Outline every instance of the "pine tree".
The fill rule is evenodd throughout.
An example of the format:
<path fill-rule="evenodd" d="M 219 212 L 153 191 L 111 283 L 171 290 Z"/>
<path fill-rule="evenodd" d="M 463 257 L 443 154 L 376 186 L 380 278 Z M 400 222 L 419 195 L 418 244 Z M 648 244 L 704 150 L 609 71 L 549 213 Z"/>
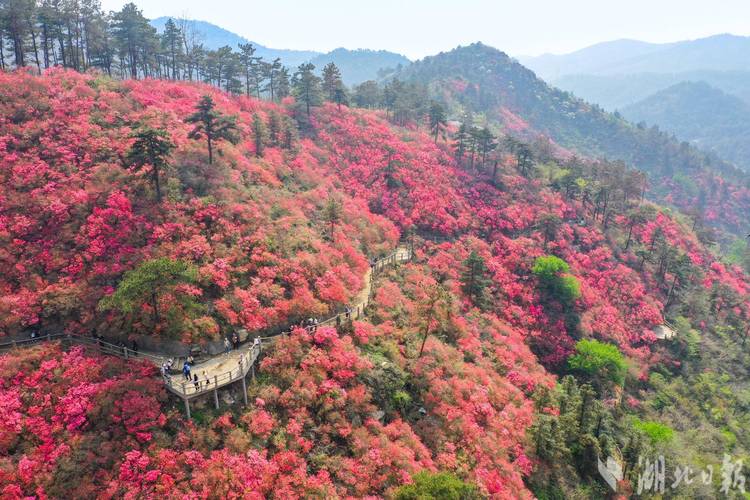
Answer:
<path fill-rule="evenodd" d="M 253 115 L 252 127 L 254 139 L 255 149 L 255 153 L 256 157 L 262 157 L 264 153 L 265 142 L 266 132 L 266 128 L 260 116 L 256 112 Z"/>
<path fill-rule="evenodd" d="M 432 102 L 429 111 L 429 128 L 434 138 L 434 142 L 437 143 L 439 135 L 445 136 L 445 128 L 447 125 L 447 116 L 445 110 L 442 105 L 436 102 Z"/>
<path fill-rule="evenodd" d="M 467 297 L 471 300 L 473 304 L 482 309 L 486 306 L 488 301 L 487 288 L 491 285 L 492 281 L 488 276 L 488 271 L 484 260 L 477 252 L 472 251 L 467 259 L 464 263 L 465 269 L 461 276 L 462 290 Z"/>
<path fill-rule="evenodd" d="M 162 198 L 160 183 L 160 172 L 168 167 L 168 158 L 175 146 L 175 144 L 170 140 L 168 132 L 162 129 L 154 129 L 145 125 L 133 134 L 135 140 L 127 156 L 130 163 L 138 169 L 142 168 L 148 164 L 151 169 L 151 175 L 155 190 L 158 202 L 161 202 Z"/>
<path fill-rule="evenodd" d="M 167 50 L 170 62 L 171 74 L 171 79 L 175 80 L 178 79 L 177 68 L 177 61 L 181 54 L 181 48 L 182 34 L 180 30 L 170 17 L 165 24 L 164 31 L 161 38 L 163 47 Z"/>
<path fill-rule="evenodd" d="M 306 63 L 299 66 L 297 71 L 294 75 L 293 82 L 294 96 L 305 105 L 307 117 L 310 117 L 310 108 L 320 104 L 321 97 L 320 94 L 320 78 L 314 74 L 315 66 L 310 63 Z"/>
<path fill-rule="evenodd" d="M 477 136 L 479 152 L 480 152 L 482 157 L 481 162 L 482 169 L 486 162 L 487 154 L 493 150 L 497 147 L 497 143 L 494 136 L 488 128 L 484 127 L 479 131 Z"/>
<path fill-rule="evenodd" d="M 276 58 L 273 62 L 263 64 L 263 73 L 264 77 L 267 82 L 262 90 L 269 93 L 270 99 L 273 103 L 278 96 L 279 74 L 283 66 L 282 65 L 280 58 Z"/>
<path fill-rule="evenodd" d="M 336 65 L 332 62 L 330 62 L 323 68 L 322 77 L 323 83 L 322 81 L 323 90 L 328 101 L 336 102 L 336 94 L 339 89 L 343 88 L 343 84 L 340 71 Z"/>
<path fill-rule="evenodd" d="M 343 212 L 341 203 L 334 197 L 330 196 L 323 208 L 323 214 L 322 212 L 323 219 L 329 227 L 329 236 L 330 240 L 333 241 L 334 237 L 335 226 L 341 222 Z"/>
<path fill-rule="evenodd" d="M 225 140 L 233 144 L 239 143 L 238 129 L 236 125 L 236 118 L 232 116 L 225 116 L 215 110 L 215 105 L 211 96 L 205 95 L 201 99 L 196 107 L 197 111 L 185 120 L 189 123 L 194 123 L 195 127 L 188 135 L 189 138 L 194 139 L 205 137 L 207 141 L 208 152 L 209 156 L 209 164 L 213 164 L 213 143 L 219 140 Z"/>
<path fill-rule="evenodd" d="M 454 135 L 454 150 L 456 159 L 459 163 L 462 162 L 466 152 L 467 145 L 469 141 L 469 126 L 463 121 Z"/>
<path fill-rule="evenodd" d="M 126 273 L 113 294 L 102 299 L 98 306 L 100 310 L 116 309 L 127 315 L 137 314 L 141 310 L 143 303 L 148 303 L 151 309 L 151 319 L 154 327 L 161 322 L 162 317 L 160 303 L 160 298 L 167 296 L 177 297 L 176 290 L 179 285 L 185 283 L 195 283 L 198 277 L 196 269 L 183 262 L 163 257 L 142 262 L 138 267 Z M 178 297 L 187 310 L 198 308 L 193 297 L 182 294 Z"/>

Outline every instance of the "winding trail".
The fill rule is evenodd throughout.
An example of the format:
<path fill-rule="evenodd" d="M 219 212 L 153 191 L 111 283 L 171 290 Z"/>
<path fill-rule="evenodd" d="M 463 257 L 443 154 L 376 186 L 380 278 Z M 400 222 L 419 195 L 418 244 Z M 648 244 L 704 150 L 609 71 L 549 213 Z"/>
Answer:
<path fill-rule="evenodd" d="M 255 364 L 264 346 L 270 344 L 281 335 L 289 335 L 289 330 L 276 335 L 254 339 L 227 353 L 218 354 L 203 362 L 192 366 L 190 376 L 198 375 L 198 381 L 188 380 L 181 374 L 167 374 L 163 376 L 166 389 L 184 401 L 187 415 L 190 419 L 190 400 L 213 391 L 215 407 L 219 409 L 218 389 L 242 380 L 245 405 L 247 402 L 246 378 L 249 372 L 253 378 L 255 374 Z M 170 355 L 158 352 L 136 351 L 95 338 L 69 334 L 52 334 L 32 339 L 8 342 L 0 344 L 0 352 L 22 347 L 30 347 L 44 341 L 59 340 L 65 342 L 94 346 L 102 353 L 127 359 L 136 358 L 146 358 L 159 367 L 166 362 Z M 372 264 L 364 276 L 365 285 L 349 306 L 350 313 L 340 312 L 318 323 L 318 327 L 335 324 L 352 319 L 360 319 L 371 299 L 374 278 L 387 267 L 410 260 L 412 256 L 412 250 L 405 246 L 399 246 L 390 254 Z"/>

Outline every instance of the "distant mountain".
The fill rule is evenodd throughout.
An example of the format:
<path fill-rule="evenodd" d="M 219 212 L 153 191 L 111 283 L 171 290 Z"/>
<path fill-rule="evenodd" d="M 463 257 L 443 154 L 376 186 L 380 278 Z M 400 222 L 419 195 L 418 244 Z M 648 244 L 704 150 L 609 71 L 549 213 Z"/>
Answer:
<path fill-rule="evenodd" d="M 661 91 L 637 103 L 622 110 L 622 115 L 634 122 L 645 122 L 651 125 L 656 125 L 664 130 L 675 134 L 679 139 L 688 141 L 699 148 L 716 152 L 720 157 L 729 160 L 746 169 L 750 168 L 750 105 L 736 97 L 727 94 L 703 82 L 682 82 Z"/>
<path fill-rule="evenodd" d="M 598 44 L 569 54 L 557 55 L 548 54 L 536 57 L 520 57 L 520 61 L 544 79 L 550 81 L 572 74 L 615 75 L 642 73 L 673 73 L 704 70 L 717 71 L 750 71 L 750 60 L 747 56 L 750 51 L 750 37 L 723 34 L 700 39 L 662 44 L 654 44 L 630 40 L 622 40 Z"/>
<path fill-rule="evenodd" d="M 677 73 L 641 73 L 625 75 L 604 75 L 576 74 L 563 76 L 550 82 L 557 87 L 571 92 L 587 101 L 596 103 L 608 110 L 612 111 L 624 108 L 648 97 L 655 93 L 682 82 L 695 81 L 704 81 L 728 94 L 735 96 L 750 104 L 750 72 L 736 71 L 693 71 Z"/>
<path fill-rule="evenodd" d="M 533 70 L 539 77 L 549 81 L 571 74 L 602 74 L 602 68 L 609 67 L 613 61 L 621 61 L 646 55 L 664 48 L 664 45 L 626 39 L 618 40 L 599 43 L 571 53 L 561 55 L 551 54 L 545 54 L 538 56 L 521 56 L 517 59 L 525 66 Z"/>
<path fill-rule="evenodd" d="M 205 47 L 211 49 L 215 49 L 227 45 L 236 50 L 238 43 L 247 43 L 249 40 L 241 36 L 208 22 L 197 20 L 187 20 L 195 31 L 200 34 Z M 294 67 L 319 55 L 320 52 L 282 49 L 275 49 L 264 46 L 255 42 L 251 42 L 257 48 L 256 55 L 268 60 L 272 60 L 279 57 L 286 66 Z M 159 17 L 149 22 L 161 33 L 169 17 Z"/>
<path fill-rule="evenodd" d="M 734 166 L 676 141 L 669 135 L 654 129 L 634 125 L 617 115 L 609 113 L 566 92 L 550 86 L 536 77 L 534 73 L 500 51 L 479 42 L 417 61 L 396 74 L 399 78 L 418 82 L 430 86 L 436 99 L 449 99 L 448 106 L 455 114 L 467 112 L 484 116 L 491 122 L 518 136 L 530 138 L 543 134 L 564 148 L 590 156 L 621 160 L 653 174 L 670 176 L 677 172 L 684 174 L 706 169 L 732 176 L 743 176 Z"/>
<path fill-rule="evenodd" d="M 412 62 L 402 55 L 382 50 L 377 51 L 364 49 L 350 50 L 342 48 L 338 48 L 326 54 L 318 55 L 310 61 L 320 70 L 327 64 L 332 62 L 338 66 L 342 74 L 345 85 L 355 85 L 368 80 L 378 79 L 378 70 L 386 68 L 395 68 L 408 65 Z"/>

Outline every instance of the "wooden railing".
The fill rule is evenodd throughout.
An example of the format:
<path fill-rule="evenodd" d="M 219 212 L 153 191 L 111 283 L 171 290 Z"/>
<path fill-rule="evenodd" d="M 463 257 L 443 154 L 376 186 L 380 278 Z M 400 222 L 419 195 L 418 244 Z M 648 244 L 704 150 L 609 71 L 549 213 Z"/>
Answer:
<path fill-rule="evenodd" d="M 254 365 L 258 358 L 261 352 L 261 344 L 253 345 L 239 356 L 236 368 L 232 368 L 225 372 L 201 378 L 197 381 L 193 380 L 188 381 L 183 375 L 173 375 L 169 374 L 164 377 L 165 386 L 172 392 L 183 398 L 187 397 L 191 398 L 210 391 L 226 386 L 246 377 L 249 372 L 254 369 Z M 200 365 L 194 368 L 196 376 Z"/>
<path fill-rule="evenodd" d="M 237 366 L 223 373 L 201 378 L 197 381 L 189 381 L 180 374 L 167 374 L 163 377 L 166 388 L 181 398 L 187 400 L 211 391 L 216 395 L 216 389 L 244 379 L 250 371 L 254 371 L 254 366 L 262 351 L 263 344 L 268 344 L 283 335 L 290 335 L 292 326 L 288 329 L 272 336 L 258 337 L 259 343 L 252 341 L 252 345 L 241 347 L 244 352 L 239 356 Z M 65 342 L 94 346 L 102 353 L 117 356 L 125 359 L 144 358 L 151 360 L 158 366 L 164 363 L 171 355 L 140 352 L 127 347 L 110 343 L 101 339 L 74 334 L 58 333 L 33 338 L 0 343 L 0 352 L 11 350 L 15 348 L 29 347 L 48 341 L 57 340 Z M 410 260 L 412 256 L 412 248 L 400 247 L 390 254 L 372 264 L 369 287 L 372 293 L 372 279 L 388 266 Z M 366 296 L 364 301 L 351 307 L 349 312 L 338 312 L 317 323 L 316 327 L 335 324 L 352 319 L 358 319 L 362 316 L 370 300 L 371 293 Z M 199 365 L 194 367 L 195 373 L 200 369 Z"/>
<path fill-rule="evenodd" d="M 120 357 L 126 359 L 143 358 L 148 359 L 156 363 L 160 363 L 165 359 L 161 356 L 142 352 L 124 346 L 113 344 L 104 340 L 77 334 L 63 333 L 49 334 L 33 338 L 18 340 L 14 340 L 0 343 L 0 352 L 5 352 L 17 348 L 29 347 L 53 340 L 76 344 L 93 346 L 103 353 Z"/>

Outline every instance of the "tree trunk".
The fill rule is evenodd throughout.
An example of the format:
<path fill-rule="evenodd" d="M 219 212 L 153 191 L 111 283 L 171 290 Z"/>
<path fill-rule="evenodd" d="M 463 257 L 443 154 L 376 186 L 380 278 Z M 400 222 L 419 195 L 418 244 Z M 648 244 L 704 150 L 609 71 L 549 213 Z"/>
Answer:
<path fill-rule="evenodd" d="M 157 166 L 153 166 L 152 169 L 153 180 L 155 185 L 156 194 L 158 203 L 161 203 L 162 197 L 160 185 L 159 170 Z"/>

